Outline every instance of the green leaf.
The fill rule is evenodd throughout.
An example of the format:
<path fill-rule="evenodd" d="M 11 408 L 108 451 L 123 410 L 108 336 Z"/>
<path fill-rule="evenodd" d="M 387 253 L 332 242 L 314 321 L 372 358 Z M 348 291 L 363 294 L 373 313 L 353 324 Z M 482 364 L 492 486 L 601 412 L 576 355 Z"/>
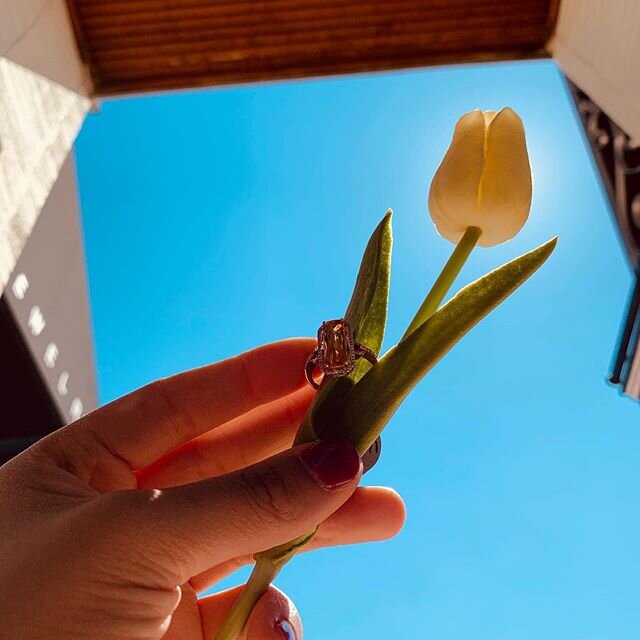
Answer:
<path fill-rule="evenodd" d="M 380 360 L 351 390 L 345 399 L 338 420 L 335 413 L 330 421 L 322 426 L 331 436 L 346 438 L 356 445 L 362 455 L 375 440 L 407 395 L 420 380 L 466 333 L 521 285 L 544 263 L 555 248 L 556 242 L 555 238 L 536 249 L 504 265 L 464 288 L 417 329 L 388 352 Z"/>
<path fill-rule="evenodd" d="M 386 323 L 389 291 L 392 245 L 392 212 L 390 208 L 370 237 L 361 262 L 354 290 L 345 317 L 353 329 L 355 340 L 379 354 L 382 345 Z M 294 444 L 301 444 L 319 439 L 315 428 L 318 412 L 333 412 L 333 408 L 338 406 L 354 385 L 372 366 L 362 358 L 357 364 L 353 372 L 347 377 L 330 379 L 326 377 L 301 424 Z"/>
<path fill-rule="evenodd" d="M 353 329 L 355 340 L 379 354 L 383 341 L 387 317 L 390 277 L 392 245 L 392 212 L 389 208 L 385 216 L 371 236 L 364 253 L 351 300 L 344 316 Z M 362 358 L 349 377 L 356 383 L 372 365 Z"/>

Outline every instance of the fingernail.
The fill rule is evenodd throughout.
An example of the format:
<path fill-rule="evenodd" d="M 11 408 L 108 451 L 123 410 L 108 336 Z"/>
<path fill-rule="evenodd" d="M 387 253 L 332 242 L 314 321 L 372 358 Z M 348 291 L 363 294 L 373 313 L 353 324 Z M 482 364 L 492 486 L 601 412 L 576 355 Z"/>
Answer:
<path fill-rule="evenodd" d="M 299 457 L 301 461 L 314 480 L 324 489 L 330 491 L 335 490 L 349 483 L 358 475 L 361 465 L 360 458 L 357 451 L 352 444 L 345 440 L 338 441 L 325 441 L 317 443 L 304 450 Z"/>
<path fill-rule="evenodd" d="M 275 628 L 281 633 L 284 640 L 297 640 L 296 634 L 294 630 L 293 625 L 287 620 L 282 620 L 275 623 Z"/>

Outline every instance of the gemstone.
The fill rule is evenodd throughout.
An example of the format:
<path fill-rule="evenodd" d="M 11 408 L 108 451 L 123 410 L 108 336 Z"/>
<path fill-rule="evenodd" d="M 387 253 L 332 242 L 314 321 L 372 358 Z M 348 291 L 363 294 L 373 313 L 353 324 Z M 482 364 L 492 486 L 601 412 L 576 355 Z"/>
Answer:
<path fill-rule="evenodd" d="M 319 365 L 324 374 L 336 376 L 347 375 L 354 367 L 355 355 L 352 331 L 350 325 L 343 319 L 324 322 L 320 328 L 318 334 L 319 358 Z"/>

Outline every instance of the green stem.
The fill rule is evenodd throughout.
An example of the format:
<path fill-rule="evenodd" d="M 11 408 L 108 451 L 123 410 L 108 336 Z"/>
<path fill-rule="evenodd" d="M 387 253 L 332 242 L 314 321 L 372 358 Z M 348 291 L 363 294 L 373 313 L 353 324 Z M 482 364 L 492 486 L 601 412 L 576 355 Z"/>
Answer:
<path fill-rule="evenodd" d="M 482 232 L 480 228 L 471 226 L 467 228 L 442 271 L 417 312 L 402 338 L 401 342 L 420 326 L 437 310 L 450 289 L 480 237 Z"/>
<path fill-rule="evenodd" d="M 283 565 L 279 563 L 274 563 L 264 559 L 257 561 L 247 583 L 234 604 L 223 625 L 217 633 L 214 640 L 236 640 L 242 631 L 256 603 L 267 590 Z"/>
<path fill-rule="evenodd" d="M 255 554 L 256 563 L 247 583 L 239 596 L 214 640 L 235 640 L 243 629 L 256 603 L 267 590 L 284 565 L 315 536 L 318 527 L 290 541 L 272 548 Z"/>

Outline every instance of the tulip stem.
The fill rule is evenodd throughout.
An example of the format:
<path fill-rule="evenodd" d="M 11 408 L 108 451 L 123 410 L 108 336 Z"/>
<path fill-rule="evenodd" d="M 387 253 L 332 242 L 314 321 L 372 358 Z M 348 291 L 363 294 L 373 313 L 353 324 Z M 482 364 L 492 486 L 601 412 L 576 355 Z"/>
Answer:
<path fill-rule="evenodd" d="M 279 572 L 283 564 L 262 559 L 257 561 L 247 583 L 242 590 L 225 620 L 223 626 L 218 630 L 214 640 L 236 640 L 242 631 L 255 605 L 266 591 Z"/>
<path fill-rule="evenodd" d="M 481 236 L 482 231 L 479 227 L 470 226 L 466 230 L 450 257 L 403 336 L 401 341 L 407 337 L 427 320 L 439 307 L 444 299 Z"/>

